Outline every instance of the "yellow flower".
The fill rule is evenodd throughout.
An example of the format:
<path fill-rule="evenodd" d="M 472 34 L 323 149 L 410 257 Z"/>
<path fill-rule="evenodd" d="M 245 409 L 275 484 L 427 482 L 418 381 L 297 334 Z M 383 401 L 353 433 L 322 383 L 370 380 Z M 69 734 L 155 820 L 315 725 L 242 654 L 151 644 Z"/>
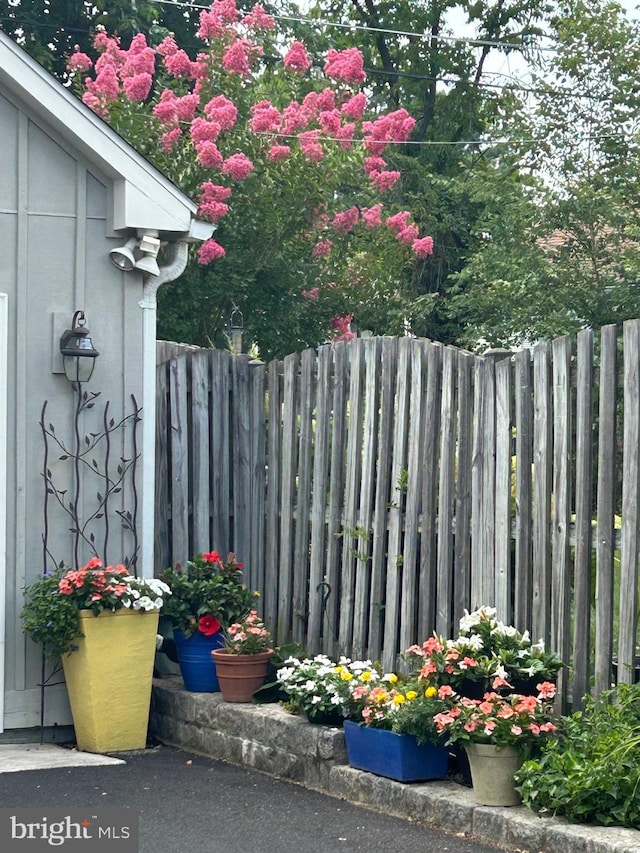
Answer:
<path fill-rule="evenodd" d="M 417 692 L 413 690 L 409 690 L 406 694 L 406 699 L 410 701 L 416 698 L 418 694 L 417 693 Z"/>
<path fill-rule="evenodd" d="M 387 680 L 392 684 L 397 682 L 398 680 L 398 676 L 393 673 L 389 674 L 389 675 Z"/>
<path fill-rule="evenodd" d="M 426 698 L 431 698 L 437 695 L 437 690 L 434 686 L 431 686 L 427 687 L 424 694 Z"/>
<path fill-rule="evenodd" d="M 400 705 L 404 703 L 405 699 L 404 695 L 400 694 L 396 694 L 393 698 L 393 703 L 396 705 Z"/>
<path fill-rule="evenodd" d="M 352 673 L 346 670 L 343 670 L 340 674 L 340 679 L 346 681 L 350 681 L 353 677 Z"/>
<path fill-rule="evenodd" d="M 340 674 L 343 670 L 343 666 L 341 665 L 336 665 L 334 669 L 334 671 L 338 674 Z"/>
<path fill-rule="evenodd" d="M 370 681 L 372 677 L 372 673 L 369 671 L 365 671 L 361 673 L 360 678 L 362 681 L 366 682 Z"/>

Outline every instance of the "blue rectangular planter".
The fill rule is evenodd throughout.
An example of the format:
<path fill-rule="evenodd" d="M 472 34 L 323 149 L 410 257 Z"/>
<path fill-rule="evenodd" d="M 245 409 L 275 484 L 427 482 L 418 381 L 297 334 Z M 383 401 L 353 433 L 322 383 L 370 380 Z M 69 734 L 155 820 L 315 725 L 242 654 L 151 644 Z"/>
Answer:
<path fill-rule="evenodd" d="M 349 763 L 352 767 L 403 782 L 424 781 L 446 778 L 449 758 L 447 748 L 430 743 L 418 744 L 414 736 L 360 725 L 352 721 L 344 720 L 344 731 Z"/>

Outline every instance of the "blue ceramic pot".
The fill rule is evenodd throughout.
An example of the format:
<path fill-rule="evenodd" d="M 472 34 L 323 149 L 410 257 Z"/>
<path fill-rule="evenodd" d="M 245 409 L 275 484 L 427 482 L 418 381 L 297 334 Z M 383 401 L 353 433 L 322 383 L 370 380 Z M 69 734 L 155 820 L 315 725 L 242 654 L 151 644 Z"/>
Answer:
<path fill-rule="evenodd" d="M 220 692 L 219 684 L 215 664 L 210 652 L 224 646 L 224 636 L 222 629 L 209 637 L 197 631 L 186 639 L 182 631 L 174 628 L 174 637 L 180 669 L 186 690 L 193 692 Z"/>
<path fill-rule="evenodd" d="M 449 757 L 448 751 L 445 747 L 428 742 L 419 745 L 413 735 L 396 733 L 389 731 L 367 727 L 345 719 L 344 732 L 349 764 L 353 767 L 402 782 L 422 781 L 446 778 L 448 769 Z"/>

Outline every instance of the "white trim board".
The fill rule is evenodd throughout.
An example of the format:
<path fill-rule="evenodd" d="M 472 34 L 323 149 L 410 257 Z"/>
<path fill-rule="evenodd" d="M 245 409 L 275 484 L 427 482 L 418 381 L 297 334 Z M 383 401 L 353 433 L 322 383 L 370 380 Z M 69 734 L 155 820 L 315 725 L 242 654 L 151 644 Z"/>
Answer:
<path fill-rule="evenodd" d="M 6 601 L 6 516 L 7 512 L 6 495 L 6 476 L 7 466 L 6 462 L 7 444 L 7 359 L 8 337 L 8 295 L 0 292 L 0 601 Z M 4 731 L 4 703 L 6 642 L 5 631 L 5 608 L 0 606 L 0 732 Z"/>

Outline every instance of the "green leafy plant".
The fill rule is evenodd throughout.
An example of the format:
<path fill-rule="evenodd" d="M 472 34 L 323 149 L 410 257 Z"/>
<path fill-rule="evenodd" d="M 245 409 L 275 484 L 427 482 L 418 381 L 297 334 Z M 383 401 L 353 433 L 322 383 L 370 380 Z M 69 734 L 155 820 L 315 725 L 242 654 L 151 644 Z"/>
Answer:
<path fill-rule="evenodd" d="M 74 570 L 62 566 L 52 572 L 47 572 L 33 584 L 25 588 L 25 603 L 21 615 L 24 632 L 42 646 L 47 657 L 54 659 L 77 649 L 77 639 L 82 636 L 79 614 L 80 610 L 90 610 L 96 616 L 106 610 L 116 611 L 125 608 L 135 610 L 148 611 L 160 609 L 170 594 L 170 588 L 160 580 L 134 578 L 123 564 L 104 568 L 99 558 L 92 558 L 85 566 Z"/>
<path fill-rule="evenodd" d="M 186 638 L 198 631 L 206 635 L 211 635 L 221 629 L 225 629 L 247 615 L 258 593 L 248 590 L 242 579 L 242 563 L 237 561 L 235 554 L 229 553 L 225 561 L 218 552 L 213 551 L 195 556 L 184 567 L 178 564 L 163 571 L 158 577 L 169 586 L 172 594 L 163 613 L 172 619 L 174 627 L 182 631 Z"/>
<path fill-rule="evenodd" d="M 557 736 L 544 745 L 540 756 L 525 762 L 515 777 L 523 802 L 531 809 L 542 814 L 562 815 L 572 822 L 584 822 L 640 828 L 640 684 L 631 686 L 622 685 L 615 691 L 607 691 L 595 699 L 587 696 L 585 710 L 558 719 Z"/>

